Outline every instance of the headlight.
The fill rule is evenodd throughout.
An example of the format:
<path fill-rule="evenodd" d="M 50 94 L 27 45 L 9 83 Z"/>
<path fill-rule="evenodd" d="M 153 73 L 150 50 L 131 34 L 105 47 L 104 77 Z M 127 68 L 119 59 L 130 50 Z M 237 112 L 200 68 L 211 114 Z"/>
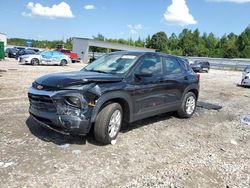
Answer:
<path fill-rule="evenodd" d="M 77 97 L 67 97 L 65 100 L 66 103 L 74 107 L 81 108 L 81 102 L 79 98 Z"/>

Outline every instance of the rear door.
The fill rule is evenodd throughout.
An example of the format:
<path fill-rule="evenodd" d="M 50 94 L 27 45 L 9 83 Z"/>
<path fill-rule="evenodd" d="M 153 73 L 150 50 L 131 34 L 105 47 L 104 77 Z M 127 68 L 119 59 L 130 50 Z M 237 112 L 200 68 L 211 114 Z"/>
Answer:
<path fill-rule="evenodd" d="M 163 85 L 164 83 L 165 102 L 169 108 L 179 106 L 180 103 L 182 98 L 183 93 L 187 84 L 188 79 L 185 73 L 187 73 L 186 72 L 181 65 L 177 58 L 170 56 L 162 56 L 163 67 L 164 69 L 164 74 L 162 80 Z"/>
<path fill-rule="evenodd" d="M 60 52 L 54 51 L 52 53 L 52 64 L 60 64 L 62 58 L 64 54 Z"/>

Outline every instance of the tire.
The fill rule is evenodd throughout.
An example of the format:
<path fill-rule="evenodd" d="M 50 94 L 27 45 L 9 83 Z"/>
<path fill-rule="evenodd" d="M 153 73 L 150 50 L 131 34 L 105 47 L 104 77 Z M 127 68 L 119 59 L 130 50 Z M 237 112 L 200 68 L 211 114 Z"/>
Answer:
<path fill-rule="evenodd" d="M 196 109 L 197 99 L 196 100 L 196 95 L 192 92 L 188 92 L 184 97 L 180 108 L 177 112 L 179 117 L 184 118 L 191 118 L 193 115 Z"/>
<path fill-rule="evenodd" d="M 33 58 L 31 61 L 31 63 L 34 67 L 35 66 L 39 64 L 39 60 L 37 58 Z"/>
<path fill-rule="evenodd" d="M 242 85 L 244 88 L 244 83 L 243 85 L 244 79 L 242 79 L 241 83 L 241 87 Z"/>
<path fill-rule="evenodd" d="M 94 133 L 95 139 L 101 143 L 105 144 L 109 144 L 114 140 L 116 139 L 121 127 L 122 123 L 123 115 L 123 111 L 121 106 L 117 103 L 111 103 L 103 108 L 98 114 L 96 120 L 94 128 Z M 114 122 L 112 125 L 112 121 Z"/>
<path fill-rule="evenodd" d="M 61 59 L 60 66 L 66 66 L 67 64 L 67 62 L 64 58 L 62 61 Z"/>

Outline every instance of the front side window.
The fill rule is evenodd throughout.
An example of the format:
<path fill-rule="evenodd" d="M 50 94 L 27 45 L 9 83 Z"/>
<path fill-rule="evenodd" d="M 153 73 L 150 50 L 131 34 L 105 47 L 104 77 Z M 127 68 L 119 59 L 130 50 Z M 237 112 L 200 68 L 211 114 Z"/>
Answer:
<path fill-rule="evenodd" d="M 143 74 L 151 74 L 156 76 L 157 75 L 161 75 L 163 71 L 162 66 L 161 58 L 158 56 L 147 56 L 143 57 L 140 61 L 141 63 L 138 68 L 136 72 L 136 73 Z"/>
<path fill-rule="evenodd" d="M 182 71 L 181 67 L 179 63 L 176 59 L 169 57 L 163 57 L 163 65 L 165 66 L 166 74 L 178 74 L 182 72 Z"/>
<path fill-rule="evenodd" d="M 64 55 L 63 53 L 59 52 L 53 51 L 53 57 L 60 57 Z"/>
<path fill-rule="evenodd" d="M 107 54 L 109 55 L 105 55 L 99 58 L 95 61 L 82 70 L 86 71 L 97 72 L 112 74 L 123 74 L 129 71 L 130 68 L 135 64 L 139 57 L 139 56 L 130 54 L 132 55 L 126 54 L 127 55 L 121 54 Z"/>

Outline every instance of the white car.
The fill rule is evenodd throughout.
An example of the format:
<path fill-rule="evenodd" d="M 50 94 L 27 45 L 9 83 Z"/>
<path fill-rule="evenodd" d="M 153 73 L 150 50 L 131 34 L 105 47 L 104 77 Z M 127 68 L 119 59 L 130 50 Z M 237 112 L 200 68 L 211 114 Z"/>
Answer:
<path fill-rule="evenodd" d="M 242 80 L 241 85 L 244 86 L 250 86 L 250 66 L 247 66 L 244 70 L 242 76 Z"/>
<path fill-rule="evenodd" d="M 69 63 L 71 63 L 71 59 L 66 55 L 60 52 L 56 51 L 42 51 L 35 54 L 25 55 L 19 57 L 19 60 L 20 64 L 25 64 L 38 65 L 42 64 L 47 65 L 59 65 L 64 66 L 68 64 Z"/>

